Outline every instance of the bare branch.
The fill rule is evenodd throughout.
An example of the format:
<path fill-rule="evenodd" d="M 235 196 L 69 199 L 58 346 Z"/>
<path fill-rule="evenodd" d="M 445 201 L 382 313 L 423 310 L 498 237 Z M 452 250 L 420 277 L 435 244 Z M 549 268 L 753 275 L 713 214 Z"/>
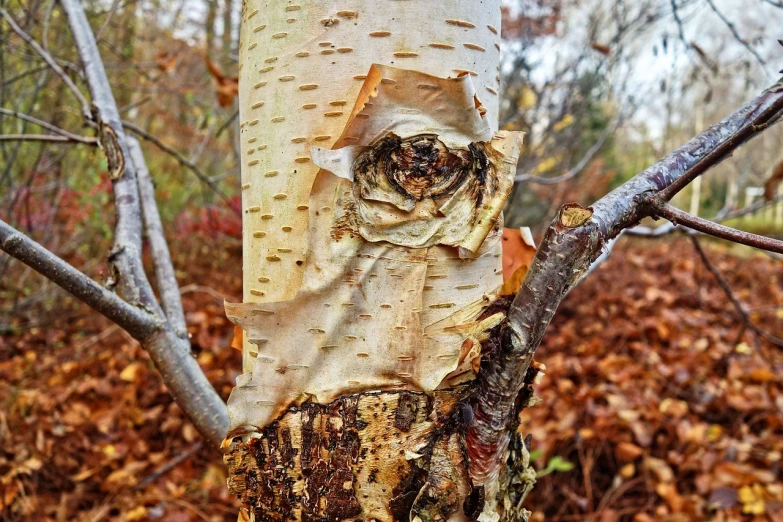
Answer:
<path fill-rule="evenodd" d="M 58 135 L 69 139 L 70 141 L 93 144 L 98 142 L 94 138 L 84 137 L 70 132 L 66 130 L 34 117 L 21 112 L 11 110 L 0 107 L 0 114 L 12 116 L 36 125 L 52 132 Z"/>
<path fill-rule="evenodd" d="M 777 84 L 718 124 L 711 127 L 666 157 L 605 196 L 588 209 L 573 204 L 564 206 L 546 232 L 523 283 L 509 308 L 508 319 L 501 333 L 501 348 L 484 362 L 477 377 L 476 392 L 470 400 L 475 419 L 468 428 L 467 445 L 471 452 L 471 462 L 485 462 L 487 473 L 498 472 L 509 439 L 508 428 L 517 412 L 517 401 L 535 352 L 558 306 L 568 291 L 576 285 L 610 241 L 655 210 L 648 204 L 648 198 L 656 196 L 662 200 L 666 192 L 670 198 L 689 181 L 717 164 L 743 143 L 777 121 L 783 109 L 783 84 Z"/>
<path fill-rule="evenodd" d="M 781 2 L 774 0 L 761 0 L 775 7 L 779 8 L 783 8 L 783 2 Z"/>
<path fill-rule="evenodd" d="M 224 131 L 229 128 L 231 124 L 235 121 L 239 114 L 239 111 L 237 110 L 219 127 L 215 134 L 215 138 L 219 138 Z"/>
<path fill-rule="evenodd" d="M 120 0 L 114 0 L 104 22 L 96 34 L 95 38 L 97 42 L 101 42 L 103 34 L 109 25 L 120 4 Z"/>
<path fill-rule="evenodd" d="M 719 212 L 714 219 L 716 222 L 720 222 L 752 214 L 764 209 L 774 203 L 783 200 L 783 195 L 778 195 L 770 200 L 760 200 L 745 208 L 731 211 Z"/>
<path fill-rule="evenodd" d="M 144 339 L 160 327 L 159 321 L 151 314 L 127 303 L 115 294 L 82 273 L 3 221 L 0 221 L 0 249 L 34 269 L 126 330 L 135 338 Z"/>
<path fill-rule="evenodd" d="M 0 141 L 29 141 L 40 142 L 63 143 L 77 143 L 93 145 L 99 144 L 96 138 L 86 137 L 80 137 L 77 139 L 70 137 L 56 135 L 28 134 L 0 134 Z"/>
<path fill-rule="evenodd" d="M 137 139 L 128 137 L 131 159 L 136 169 L 145 227 L 147 237 L 151 251 L 157 284 L 162 306 L 167 318 L 180 338 L 187 339 L 187 328 L 179 289 L 156 201 L 155 196 L 154 186 L 145 162 L 142 150 Z"/>
<path fill-rule="evenodd" d="M 680 18 L 678 6 L 675 0 L 670 0 L 672 11 L 673 16 L 678 29 L 679 36 L 681 41 L 685 46 L 686 50 L 691 48 L 691 45 L 687 41 L 685 37 L 682 19 Z"/>
<path fill-rule="evenodd" d="M 768 251 L 783 254 L 783 241 L 781 241 L 734 229 L 687 213 L 669 204 L 664 204 L 657 207 L 656 214 L 667 219 L 676 225 L 683 225 L 687 227 L 712 236 Z"/>
<path fill-rule="evenodd" d="M 49 69 L 49 65 L 47 64 L 41 66 L 32 68 L 21 73 L 15 76 L 5 80 L 0 84 L 0 88 L 5 88 L 10 85 L 26 77 Z"/>
<path fill-rule="evenodd" d="M 773 335 L 760 328 L 751 320 L 748 312 L 735 296 L 731 287 L 721 273 L 710 261 L 702 247 L 696 235 L 691 235 L 691 240 L 694 247 L 708 271 L 713 275 L 747 327 L 757 335 L 762 337 L 776 346 L 783 347 L 783 339 Z"/>
<path fill-rule="evenodd" d="M 27 33 L 22 29 L 3 7 L 0 6 L 0 15 L 9 25 L 14 32 L 19 36 L 40 55 L 43 60 L 58 74 L 80 104 L 84 117 L 90 119 L 91 115 L 90 106 L 86 99 L 76 85 L 62 68 L 51 55 L 42 47 Z"/>
<path fill-rule="evenodd" d="M 97 121 L 99 138 L 105 151 L 114 194 L 116 219 L 115 238 L 111 259 L 120 275 L 118 280 L 120 295 L 133 304 L 139 303 L 151 310 L 159 309 L 154 293 L 144 273 L 141 261 L 141 214 L 135 170 L 130 158 L 128 147 L 114 97 L 89 23 L 79 0 L 65 0 L 60 3 L 67 16 L 76 47 L 84 68 L 86 82 L 90 91 Z"/>
<path fill-rule="evenodd" d="M 614 125 L 607 126 L 597 140 L 586 152 L 576 165 L 567 172 L 559 176 L 548 178 L 541 177 L 530 174 L 523 174 L 515 177 L 515 182 L 522 182 L 531 181 L 543 185 L 551 185 L 563 182 L 573 178 L 579 174 L 588 164 L 605 143 L 610 134 L 614 132 L 619 125 L 619 118 Z"/>
<path fill-rule="evenodd" d="M 157 480 L 184 462 L 200 450 L 203 446 L 203 441 L 199 441 L 192 444 L 167 462 L 158 467 L 155 471 L 138 482 L 133 488 L 136 489 L 141 489 Z"/>
<path fill-rule="evenodd" d="M 706 0 L 706 1 L 712 10 L 728 28 L 736 40 L 744 46 L 746 50 L 752 54 L 768 76 L 770 75 L 766 67 L 766 63 L 763 59 L 753 47 L 749 45 L 747 41 L 743 39 L 731 21 L 727 19 L 723 13 L 718 9 L 713 0 Z"/>
<path fill-rule="evenodd" d="M 182 165 L 190 170 L 216 194 L 224 200 L 228 206 L 238 212 L 240 211 L 231 201 L 229 197 L 215 184 L 213 180 L 202 171 L 191 161 L 174 149 L 165 144 L 153 135 L 145 131 L 140 127 L 128 121 L 122 121 L 124 127 L 154 144 L 159 148 L 173 157 Z"/>

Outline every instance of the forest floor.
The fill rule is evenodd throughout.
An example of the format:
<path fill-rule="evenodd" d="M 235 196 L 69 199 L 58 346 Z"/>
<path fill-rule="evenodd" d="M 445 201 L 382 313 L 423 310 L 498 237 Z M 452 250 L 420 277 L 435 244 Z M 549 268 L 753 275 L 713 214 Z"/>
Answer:
<path fill-rule="evenodd" d="M 536 357 L 548 370 L 537 391 L 543 402 L 523 412 L 521 430 L 532 435 L 532 449 L 542 478 L 527 503 L 537 521 L 783 521 L 783 351 L 764 341 L 758 344 L 688 241 L 623 240 L 608 260 L 566 298 Z M 16 317 L 0 338 L 0 519 L 6 521 L 235 521 L 238 505 L 226 491 L 226 473 L 218 454 L 202 445 L 198 434 L 172 401 L 139 344 L 102 318 L 57 291 L 47 310 Z M 237 299 L 241 293 L 241 255 L 201 247 L 178 259 L 190 333 L 197 359 L 222 396 L 227 397 L 240 368 L 240 352 L 230 347 L 235 331 L 223 314 L 222 297 Z M 783 264 L 760 254 L 732 253 L 712 247 L 706 249 L 715 267 L 721 270 L 757 326 L 783 336 Z"/>

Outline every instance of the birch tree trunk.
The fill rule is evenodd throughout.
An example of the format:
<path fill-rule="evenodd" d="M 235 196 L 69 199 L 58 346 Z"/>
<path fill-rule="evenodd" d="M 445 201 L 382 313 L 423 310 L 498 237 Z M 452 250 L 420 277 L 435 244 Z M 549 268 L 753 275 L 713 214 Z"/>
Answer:
<path fill-rule="evenodd" d="M 225 442 L 230 488 L 245 503 L 250 520 L 526 520 L 519 503 L 535 479 L 527 467 L 527 449 L 516 436 L 492 451 L 469 447 L 467 429 L 473 418 L 470 399 L 483 354 L 491 353 L 510 301 L 503 297 L 501 256 L 502 208 L 511 189 L 521 136 L 497 131 L 500 0 L 361 0 L 272 2 L 245 0 L 242 7 L 239 92 L 244 222 L 244 303 L 226 305 L 228 317 L 245 329 L 244 370 L 228 403 L 232 428 Z M 514 432 L 515 424 L 505 420 L 492 428 Z M 511 454 L 517 468 L 506 469 Z"/>

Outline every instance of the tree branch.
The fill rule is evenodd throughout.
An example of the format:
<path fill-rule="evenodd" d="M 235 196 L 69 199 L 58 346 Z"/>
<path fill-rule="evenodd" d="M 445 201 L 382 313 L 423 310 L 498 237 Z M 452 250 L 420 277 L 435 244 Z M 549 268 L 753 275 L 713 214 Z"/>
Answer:
<path fill-rule="evenodd" d="M 720 222 L 752 214 L 764 209 L 772 204 L 783 200 L 783 195 L 778 195 L 770 200 L 760 200 L 745 208 L 723 212 L 719 212 L 714 219 L 716 222 Z"/>
<path fill-rule="evenodd" d="M 135 338 L 140 339 L 146 338 L 160 327 L 160 323 L 153 315 L 127 303 L 115 294 L 91 279 L 34 241 L 4 222 L 0 220 L 0 249 L 29 266 L 123 328 Z"/>
<path fill-rule="evenodd" d="M 783 254 L 783 241 L 765 237 L 731 228 L 687 213 L 669 204 L 662 204 L 657 207 L 656 215 L 665 218 L 676 225 L 682 225 L 705 234 L 768 251 Z"/>
<path fill-rule="evenodd" d="M 91 115 L 90 106 L 86 99 L 76 85 L 62 68 L 51 55 L 42 47 L 27 33 L 22 29 L 3 7 L 0 6 L 0 15 L 17 35 L 23 39 L 27 44 L 33 48 L 36 52 L 61 78 L 80 104 L 84 118 L 90 119 Z"/>
<path fill-rule="evenodd" d="M 162 306 L 167 318 L 180 338 L 187 339 L 187 328 L 179 289 L 155 197 L 155 189 L 144 159 L 143 152 L 137 139 L 128 137 L 129 147 L 132 161 L 137 171 L 139 189 L 146 233 L 152 256 L 158 290 Z"/>
<path fill-rule="evenodd" d="M 548 178 L 527 174 L 517 175 L 514 180 L 516 183 L 530 181 L 543 185 L 551 185 L 563 182 L 573 178 L 579 174 L 588 164 L 601 148 L 612 133 L 617 130 L 620 124 L 620 118 L 617 118 L 613 124 L 606 127 L 596 141 L 585 153 L 576 165 L 567 172 L 559 176 Z"/>
<path fill-rule="evenodd" d="M 93 145 L 93 146 L 98 144 L 97 138 L 85 137 L 79 137 L 79 139 L 74 139 L 73 137 L 69 137 L 57 135 L 33 134 L 0 134 L 0 141 L 30 141 L 41 142 L 64 143 L 76 143 Z"/>
<path fill-rule="evenodd" d="M 579 282 L 610 241 L 626 229 L 636 225 L 654 210 L 647 202 L 651 196 L 666 201 L 695 177 L 717 164 L 739 146 L 778 120 L 783 110 L 783 86 L 780 82 L 719 123 L 711 127 L 666 157 L 605 196 L 588 209 L 572 204 L 563 206 L 546 232 L 523 283 L 509 308 L 508 319 L 501 332 L 501 348 L 485 360 L 477 377 L 476 390 L 470 401 L 475 418 L 467 430 L 467 443 L 471 466 L 483 462 L 481 472 L 483 477 L 499 472 L 509 439 L 509 425 L 514 424 L 518 410 L 517 401 L 535 352 L 558 306 L 569 290 Z"/>
<path fill-rule="evenodd" d="M 60 3 L 67 16 L 75 44 L 83 66 L 86 80 L 95 110 L 95 118 L 102 147 L 106 155 L 114 194 L 116 222 L 114 244 L 110 258 L 119 273 L 119 294 L 132 304 L 139 304 L 151 310 L 158 309 L 158 305 L 141 263 L 141 214 L 135 168 L 131 162 L 127 143 L 119 114 L 92 30 L 79 0 L 64 0 Z"/>
<path fill-rule="evenodd" d="M 60 136 L 67 138 L 71 141 L 85 143 L 96 144 L 97 140 L 91 138 L 78 135 L 39 119 L 24 113 L 0 107 L 0 114 L 12 116 L 36 125 L 52 132 Z"/>
<path fill-rule="evenodd" d="M 134 133 L 156 145 L 159 148 L 173 157 L 182 165 L 190 170 L 215 193 L 225 201 L 229 207 L 238 212 L 240 211 L 231 201 L 227 195 L 204 173 L 191 161 L 186 158 L 176 150 L 166 145 L 155 136 L 145 131 L 140 127 L 128 121 L 123 121 L 123 126 Z"/>
<path fill-rule="evenodd" d="M 67 17 L 83 67 L 95 110 L 95 118 L 112 179 L 116 214 L 115 242 L 110 258 L 119 274 L 119 291 L 132 304 L 138 304 L 151 311 L 160 319 L 162 326 L 151 335 L 140 341 L 152 360 L 171 394 L 202 435 L 214 446 L 218 446 L 227 432 L 229 423 L 226 407 L 191 354 L 188 340 L 178 337 L 157 302 L 141 263 L 141 212 L 136 171 L 118 111 L 93 34 L 80 0 L 59 0 Z"/>
<path fill-rule="evenodd" d="M 730 31 L 736 40 L 744 46 L 746 50 L 750 52 L 755 58 L 767 75 L 769 74 L 766 68 L 766 63 L 754 48 L 753 48 L 741 37 L 736 28 L 731 21 L 726 18 L 724 14 L 720 11 L 712 0 L 706 0 L 713 12 L 717 15 Z"/>

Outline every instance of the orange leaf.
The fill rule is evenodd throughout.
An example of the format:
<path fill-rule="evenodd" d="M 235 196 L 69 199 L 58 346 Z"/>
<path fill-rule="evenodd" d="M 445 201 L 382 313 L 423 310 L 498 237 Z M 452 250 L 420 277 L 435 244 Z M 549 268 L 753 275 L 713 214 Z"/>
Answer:
<path fill-rule="evenodd" d="M 218 65 L 213 62 L 205 55 L 204 57 L 207 68 L 212 76 L 217 82 L 217 92 L 218 102 L 221 107 L 229 107 L 238 93 L 238 76 L 230 77 L 225 75 Z"/>
<path fill-rule="evenodd" d="M 525 227 L 518 229 L 504 228 L 502 237 L 503 273 L 504 280 L 509 280 L 522 265 L 529 266 L 535 254 L 536 250 L 531 233 L 529 228 Z"/>

